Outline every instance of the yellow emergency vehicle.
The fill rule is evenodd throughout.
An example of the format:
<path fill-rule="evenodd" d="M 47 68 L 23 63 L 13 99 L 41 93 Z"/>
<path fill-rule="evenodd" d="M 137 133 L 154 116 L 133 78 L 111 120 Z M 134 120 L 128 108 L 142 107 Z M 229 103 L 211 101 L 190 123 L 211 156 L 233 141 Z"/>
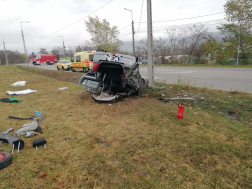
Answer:
<path fill-rule="evenodd" d="M 75 53 L 73 57 L 72 56 L 72 61 L 71 66 L 72 72 L 78 71 L 87 72 L 91 69 L 93 68 L 93 56 L 96 51 L 90 51 L 92 52 L 85 51 L 83 52 L 79 52 Z"/>

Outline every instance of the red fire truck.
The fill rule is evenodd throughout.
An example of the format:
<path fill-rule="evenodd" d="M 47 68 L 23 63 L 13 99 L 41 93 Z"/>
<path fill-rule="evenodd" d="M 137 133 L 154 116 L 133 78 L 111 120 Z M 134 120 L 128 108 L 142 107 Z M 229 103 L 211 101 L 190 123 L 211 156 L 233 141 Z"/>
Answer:
<path fill-rule="evenodd" d="M 30 56 L 30 63 L 36 65 L 40 65 L 40 63 L 46 63 L 47 65 L 51 65 L 55 63 L 57 63 L 58 59 L 57 61 L 57 56 L 52 54 L 38 54 L 38 56 L 33 53 Z"/>

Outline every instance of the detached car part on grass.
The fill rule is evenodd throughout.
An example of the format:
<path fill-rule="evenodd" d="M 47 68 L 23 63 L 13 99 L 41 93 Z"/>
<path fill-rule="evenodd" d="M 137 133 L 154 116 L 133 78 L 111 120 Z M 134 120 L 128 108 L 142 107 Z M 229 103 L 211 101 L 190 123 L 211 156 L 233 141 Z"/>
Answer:
<path fill-rule="evenodd" d="M 12 163 L 12 155 L 10 153 L 6 152 L 0 151 L 0 170 L 8 166 Z"/>
<path fill-rule="evenodd" d="M 92 94 L 92 98 L 96 101 L 114 101 L 121 97 L 129 97 L 133 95 L 140 95 L 142 91 L 145 86 L 145 80 L 141 76 L 139 72 L 139 65 L 137 62 L 137 57 L 122 54 L 118 54 L 105 52 L 95 52 L 93 59 L 93 70 L 91 70 L 87 73 L 82 76 L 79 81 L 79 85 L 86 86 L 85 91 Z"/>

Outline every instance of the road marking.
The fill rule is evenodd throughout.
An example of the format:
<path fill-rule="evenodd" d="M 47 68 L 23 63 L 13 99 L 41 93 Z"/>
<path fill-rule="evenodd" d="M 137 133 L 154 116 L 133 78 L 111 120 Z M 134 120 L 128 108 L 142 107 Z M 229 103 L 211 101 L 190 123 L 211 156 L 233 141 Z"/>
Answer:
<path fill-rule="evenodd" d="M 188 77 L 201 78 L 213 78 L 211 77 L 199 76 L 192 76 L 184 75 L 184 77 Z"/>

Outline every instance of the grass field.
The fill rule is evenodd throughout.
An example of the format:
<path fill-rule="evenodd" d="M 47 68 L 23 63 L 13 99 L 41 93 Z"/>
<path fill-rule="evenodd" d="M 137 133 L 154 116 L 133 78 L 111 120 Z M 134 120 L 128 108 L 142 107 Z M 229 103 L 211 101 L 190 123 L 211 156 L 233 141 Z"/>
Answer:
<path fill-rule="evenodd" d="M 175 85 L 168 85 L 164 83 L 158 83 L 157 86 L 165 86 L 165 88 L 148 89 L 143 93 L 143 97 L 133 97 L 111 103 L 95 103 L 91 98 L 90 94 L 83 92 L 83 87 L 76 85 L 82 73 L 69 73 L 61 71 L 40 70 L 36 68 L 31 68 L 11 66 L 0 66 L 0 98 L 7 98 L 6 90 L 15 91 L 25 89 L 38 90 L 34 94 L 15 96 L 22 102 L 12 104 L 0 102 L 0 123 L 1 132 L 11 127 L 17 129 L 28 121 L 22 120 L 11 120 L 7 116 L 26 117 L 34 116 L 37 110 L 48 115 L 41 125 L 43 134 L 30 138 L 21 137 L 25 142 L 25 148 L 18 153 L 14 152 L 12 165 L 0 171 L 0 188 L 8 189 L 15 188 L 92 188 L 99 189 L 116 188 L 120 189 L 133 188 L 149 189 L 156 188 L 200 188 L 204 189 L 213 188 L 219 189 L 226 188 L 234 189 L 239 188 L 252 188 L 252 95 L 234 91 L 226 92 L 192 87 L 179 82 Z M 163 95 L 167 99 L 178 96 L 194 96 L 196 100 L 185 102 L 184 119 L 176 119 L 178 101 L 170 101 L 166 103 L 159 97 Z M 47 141 L 47 148 L 41 147 L 36 151 L 32 146 L 32 140 L 44 137 Z M 14 87 L 10 86 L 13 82 L 27 80 L 26 87 Z M 0 143 L 0 150 L 11 152 L 11 145 Z M 227 119 L 227 111 L 235 111 L 236 118 Z M 110 145 L 107 146 L 97 142 L 97 137 Z M 68 90 L 60 91 L 60 87 L 68 87 Z"/>

